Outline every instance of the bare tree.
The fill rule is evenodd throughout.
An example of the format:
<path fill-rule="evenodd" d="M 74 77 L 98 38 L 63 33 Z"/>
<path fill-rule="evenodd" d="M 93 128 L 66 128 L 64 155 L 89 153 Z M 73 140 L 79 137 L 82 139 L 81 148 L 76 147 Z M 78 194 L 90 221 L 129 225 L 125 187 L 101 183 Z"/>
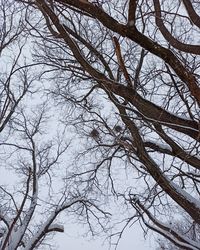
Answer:
<path fill-rule="evenodd" d="M 20 0 L 21 4 L 27 8 L 27 13 L 35 13 L 36 20 L 28 22 L 33 29 L 32 34 L 35 39 L 34 59 L 45 66 L 43 77 L 53 81 L 53 87 L 49 91 L 63 110 L 63 122 L 73 125 L 80 137 L 78 143 L 85 148 L 77 148 L 79 154 L 75 163 L 77 167 L 71 175 L 80 184 L 87 183 L 84 188 L 88 193 L 92 190 L 99 190 L 106 195 L 110 192 L 116 196 L 122 198 L 127 204 L 127 210 L 133 209 L 133 216 L 127 218 L 126 225 L 138 219 L 148 228 L 159 233 L 183 249 L 200 249 L 199 242 L 183 235 L 175 230 L 168 224 L 163 222 L 168 215 L 176 217 L 177 207 L 186 212 L 193 222 L 200 224 L 199 183 L 199 141 L 200 137 L 199 120 L 200 91 L 199 82 L 199 58 L 200 50 L 198 34 L 200 26 L 199 6 L 197 1 L 189 0 L 164 1 L 159 0 L 99 1 L 75 0 L 40 0 L 26 1 Z"/>
<path fill-rule="evenodd" d="M 30 46 L 33 41 L 30 35 L 35 29 L 28 25 L 30 16 L 26 9 L 15 1 L 0 0 L 0 18 L 1 22 L 0 33 L 0 54 L 1 58 L 0 89 L 0 131 L 1 135 L 0 144 L 1 184 L 0 185 L 0 249 L 14 250 L 15 249 L 51 249 L 52 242 L 50 237 L 57 232 L 64 232 L 64 227 L 58 218 L 61 213 L 65 212 L 69 219 L 75 215 L 78 221 L 83 223 L 87 223 L 90 229 L 93 233 L 97 232 L 97 223 L 101 228 L 101 222 L 109 216 L 96 205 L 95 197 L 91 198 L 80 188 L 67 179 L 67 175 L 70 170 L 70 164 L 63 163 L 67 155 L 67 150 L 70 144 L 70 138 L 66 139 L 65 126 L 59 126 L 59 122 L 55 120 L 55 112 L 50 105 L 47 97 L 44 97 L 45 90 L 40 81 L 40 70 L 41 64 L 37 62 L 33 62 L 31 58 Z M 96 221 L 94 229 L 91 221 Z"/>
<path fill-rule="evenodd" d="M 187 237 L 193 241 L 195 241 L 199 242 L 199 224 L 196 223 L 191 221 L 191 220 L 188 216 L 184 215 L 181 218 L 181 219 L 174 220 L 169 222 L 169 223 L 173 229 L 175 231 L 178 233 Z M 157 240 L 158 245 L 157 249 L 170 250 L 174 249 L 178 250 L 183 249 L 183 248 L 179 246 L 179 247 L 172 243 L 174 242 L 167 240 L 165 239 L 167 238 L 159 237 Z"/>
<path fill-rule="evenodd" d="M 4 153 L 4 160 L 6 156 L 6 164 L 14 171 L 18 174 L 19 182 L 17 190 L 11 192 L 1 185 L 1 222 L 2 226 L 1 231 L 1 249 L 17 249 L 21 247 L 25 249 L 37 249 L 40 245 L 44 248 L 46 244 L 50 246 L 50 242 L 43 241 L 54 232 L 64 232 L 64 227 L 56 219 L 61 212 L 67 210 L 70 218 L 70 213 L 85 217 L 86 222 L 90 223 L 91 217 L 97 217 L 98 213 L 105 214 L 94 204 L 93 200 L 84 195 L 77 186 L 71 188 L 71 183 L 61 182 L 59 175 L 59 171 L 64 177 L 64 171 L 60 171 L 61 160 L 69 145 L 62 139 L 63 134 L 58 135 L 50 141 L 49 135 L 46 142 L 44 135 L 46 129 L 42 128 L 47 118 L 46 107 L 44 104 L 39 106 L 32 112 L 28 111 L 28 115 L 23 109 L 12 122 L 12 128 L 14 132 L 15 139 L 14 143 L 11 138 L 1 143 L 1 147 L 8 153 Z M 42 138 L 42 143 L 38 140 Z"/>

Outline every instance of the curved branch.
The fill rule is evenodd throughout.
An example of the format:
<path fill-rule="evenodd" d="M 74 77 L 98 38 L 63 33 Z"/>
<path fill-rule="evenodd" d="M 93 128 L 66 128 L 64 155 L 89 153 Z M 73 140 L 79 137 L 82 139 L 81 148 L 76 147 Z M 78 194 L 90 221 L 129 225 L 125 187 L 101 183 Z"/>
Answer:
<path fill-rule="evenodd" d="M 108 78 L 103 74 L 91 66 L 84 57 L 79 48 L 76 42 L 70 37 L 65 28 L 60 22 L 58 18 L 52 10 L 45 4 L 43 0 L 37 0 L 39 8 L 42 8 L 46 12 L 64 40 L 65 42 L 70 48 L 73 53 L 75 58 L 88 73 L 102 86 L 102 88 L 112 92 L 124 98 L 134 105 L 143 116 L 152 121 L 159 122 L 169 127 L 185 134 L 193 138 L 198 141 L 200 140 L 199 133 L 199 126 L 197 122 L 191 120 L 187 120 L 174 115 L 166 111 L 160 107 L 148 101 L 143 98 L 132 88 L 121 85 L 113 81 Z M 200 94 L 199 97 L 200 100 Z"/>
<path fill-rule="evenodd" d="M 139 200 L 136 200 L 130 199 L 130 202 L 134 208 L 138 211 L 141 216 L 143 221 L 146 226 L 153 230 L 162 235 L 171 241 L 176 245 L 184 249 L 189 250 L 195 250 L 200 249 L 198 243 L 188 238 L 187 236 L 183 235 L 182 235 L 171 227 L 161 222 L 153 216 L 149 210 L 143 205 L 141 203 Z M 147 222 L 142 213 L 142 211 L 144 212 L 153 224 L 152 226 L 149 222 Z"/>
<path fill-rule="evenodd" d="M 195 45 L 185 44 L 181 42 L 171 35 L 171 34 L 165 26 L 162 19 L 161 13 L 161 9 L 159 0 L 154 0 L 155 14 L 156 24 L 158 27 L 160 31 L 166 40 L 175 48 L 181 51 L 188 53 L 200 55 L 200 47 L 199 45 Z"/>
<path fill-rule="evenodd" d="M 182 0 L 183 3 L 185 7 L 190 18 L 195 25 L 200 28 L 200 16 L 196 13 L 190 0 Z"/>
<path fill-rule="evenodd" d="M 173 140 L 166 134 L 162 128 L 162 126 L 156 124 L 155 126 L 156 130 L 158 133 L 166 143 L 168 143 L 172 149 L 173 153 L 173 155 L 175 155 L 183 161 L 196 168 L 196 169 L 200 169 L 200 160 L 196 157 L 191 155 L 186 152 Z"/>
<path fill-rule="evenodd" d="M 106 27 L 112 31 L 115 32 L 124 37 L 126 37 L 135 42 L 139 45 L 153 54 L 159 57 L 169 65 L 175 71 L 178 76 L 188 87 L 192 95 L 197 101 L 200 107 L 200 89 L 198 85 L 198 82 L 194 75 L 189 71 L 175 55 L 172 51 L 163 47 L 150 39 L 137 30 L 136 26 L 129 27 L 129 25 L 125 25 L 121 24 L 115 19 L 109 15 L 101 8 L 95 5 L 91 4 L 89 5 L 78 0 L 57 0 L 55 1 L 64 5 L 68 5 L 72 6 L 89 14 L 93 16 L 98 20 Z M 37 2 L 43 2 L 42 0 Z"/>
<path fill-rule="evenodd" d="M 137 152 L 137 156 L 139 159 L 144 165 L 149 173 L 159 186 L 178 204 L 197 222 L 200 223 L 200 203 L 188 193 L 173 182 L 164 174 L 156 163 L 149 155 L 145 149 L 144 143 L 142 139 L 138 129 L 134 122 L 129 118 L 125 110 L 125 108 L 115 102 L 114 104 L 115 104 L 121 116 L 121 118 L 126 125 L 130 132 L 136 147 Z M 111 98 L 115 98 L 112 95 L 111 96 Z"/>

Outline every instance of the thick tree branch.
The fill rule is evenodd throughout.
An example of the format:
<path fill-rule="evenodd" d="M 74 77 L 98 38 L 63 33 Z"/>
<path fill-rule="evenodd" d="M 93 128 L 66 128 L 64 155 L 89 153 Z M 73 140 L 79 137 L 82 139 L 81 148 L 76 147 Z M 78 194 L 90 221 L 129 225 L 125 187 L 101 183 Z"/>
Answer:
<path fill-rule="evenodd" d="M 182 63 L 170 50 L 163 47 L 157 43 L 153 41 L 138 31 L 136 27 L 129 28 L 129 26 L 121 24 L 116 20 L 109 15 L 101 8 L 95 5 L 90 5 L 83 3 L 77 0 L 56 0 L 56 2 L 69 5 L 75 7 L 80 10 L 82 10 L 90 14 L 96 18 L 106 27 L 114 32 L 119 34 L 124 37 L 127 37 L 141 46 L 145 49 L 164 60 L 176 73 L 179 77 L 188 87 L 191 93 L 195 97 L 200 107 L 200 89 L 198 85 L 197 79 L 195 77 Z"/>
<path fill-rule="evenodd" d="M 161 12 L 160 1 L 158 0 L 154 0 L 155 14 L 156 23 L 159 29 L 166 40 L 175 48 L 181 51 L 188 53 L 200 55 L 200 47 L 199 45 L 195 45 L 185 44 L 181 42 L 177 39 L 171 35 L 171 34 L 165 26 L 163 22 Z"/>
<path fill-rule="evenodd" d="M 191 0 L 182 0 L 183 4 L 184 4 L 190 18 L 195 25 L 199 28 L 200 28 L 200 17 L 195 11 L 191 2 Z"/>

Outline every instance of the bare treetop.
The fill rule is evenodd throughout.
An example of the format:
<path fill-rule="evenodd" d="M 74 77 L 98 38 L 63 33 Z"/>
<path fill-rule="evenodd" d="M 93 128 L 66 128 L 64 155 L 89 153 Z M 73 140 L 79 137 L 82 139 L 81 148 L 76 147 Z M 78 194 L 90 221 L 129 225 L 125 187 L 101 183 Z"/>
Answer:
<path fill-rule="evenodd" d="M 169 240 L 179 248 L 188 249 L 200 249 L 199 238 L 192 239 L 177 228 L 177 223 L 172 225 L 168 222 L 184 211 L 188 219 L 188 225 L 196 225 L 200 223 L 199 178 L 200 160 L 199 155 L 200 129 L 200 87 L 199 83 L 200 75 L 199 15 L 200 9 L 198 2 L 191 0 L 166 1 L 162 0 L 97 1 L 77 0 L 39 0 L 27 1 L 19 0 L 18 5 L 23 10 L 22 14 L 25 18 L 26 27 L 25 34 L 30 36 L 33 61 L 40 66 L 38 73 L 39 79 L 45 86 L 41 92 L 46 97 L 48 105 L 58 108 L 55 117 L 59 125 L 72 136 L 73 151 L 74 160 L 71 164 L 73 168 L 64 176 L 65 184 L 69 179 L 78 189 L 78 201 L 86 210 L 86 219 L 91 202 L 83 197 L 95 197 L 100 208 L 93 203 L 93 207 L 107 216 L 100 207 L 104 205 L 98 201 L 107 200 L 123 210 L 122 215 L 125 221 L 120 232 L 112 234 L 120 239 L 126 227 L 137 220 L 145 226 L 144 231 L 153 230 Z M 40 172 L 31 170 L 28 175 L 34 186 Z M 10 109 L 5 103 L 3 123 L 7 126 L 6 118 Z M 44 149 L 32 158 L 41 156 Z M 47 232 L 51 232 L 52 227 L 49 223 Z M 89 228 L 93 231 L 92 224 L 89 220 Z M 35 150 L 32 140 L 31 152 Z M 37 244 L 44 235 L 40 234 Z M 105 231 L 107 226 L 100 223 Z M 58 226 L 55 231 L 62 231 Z M 10 37 L 15 37 L 16 31 Z M 6 246 L 8 240 L 3 243 Z"/>

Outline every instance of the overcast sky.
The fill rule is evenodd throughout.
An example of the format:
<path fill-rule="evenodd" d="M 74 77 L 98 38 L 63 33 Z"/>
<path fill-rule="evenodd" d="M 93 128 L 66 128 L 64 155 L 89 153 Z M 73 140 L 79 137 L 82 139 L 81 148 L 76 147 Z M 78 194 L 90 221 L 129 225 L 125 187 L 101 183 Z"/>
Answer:
<path fill-rule="evenodd" d="M 85 237 L 78 236 L 78 231 L 81 232 L 81 225 L 80 228 L 77 224 L 77 226 L 72 226 L 68 229 L 66 225 L 65 227 L 65 233 L 60 233 L 56 235 L 54 239 L 55 241 L 58 245 L 58 250 L 108 250 L 109 248 L 108 242 L 104 241 L 106 239 L 102 238 L 103 239 L 97 238 L 98 239 L 89 240 L 89 236 L 88 238 L 83 238 Z M 145 240 L 141 229 L 138 225 L 134 225 L 129 229 L 127 229 L 120 241 L 117 250 L 148 250 L 155 249 L 155 245 L 153 248 L 153 236 L 149 237 Z M 115 248 L 111 248 L 112 250 Z"/>
<path fill-rule="evenodd" d="M 65 231 L 64 233 L 56 233 L 52 241 L 53 244 L 56 244 L 56 250 L 109 250 L 114 250 L 114 246 L 110 249 L 109 248 L 108 240 L 107 242 L 104 237 L 99 237 L 91 238 L 91 236 L 83 236 L 88 228 L 83 228 L 83 224 L 70 224 L 63 213 L 63 221 L 65 221 L 64 225 Z M 127 228 L 124 233 L 122 237 L 118 246 L 117 250 L 148 250 L 155 249 L 155 245 L 153 248 L 153 241 L 154 239 L 152 235 L 146 239 L 144 239 L 142 230 L 138 224 L 134 224 L 131 228 Z M 14 183 L 15 176 L 12 171 L 6 171 L 5 169 L 1 169 L 1 185 L 6 185 Z M 39 248 L 42 249 L 44 248 Z"/>

